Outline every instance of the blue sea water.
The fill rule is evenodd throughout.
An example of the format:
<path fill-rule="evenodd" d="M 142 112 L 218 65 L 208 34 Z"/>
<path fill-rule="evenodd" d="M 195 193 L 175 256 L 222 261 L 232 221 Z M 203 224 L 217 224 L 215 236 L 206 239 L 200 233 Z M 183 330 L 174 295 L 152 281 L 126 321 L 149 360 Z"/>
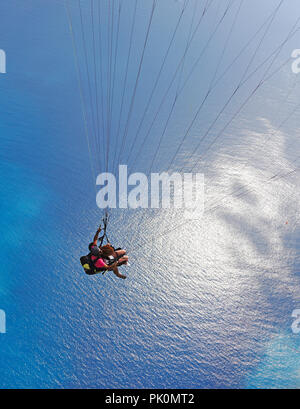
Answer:
<path fill-rule="evenodd" d="M 299 173 L 267 183 L 272 175 L 288 173 L 297 167 L 299 116 L 297 112 L 284 122 L 299 102 L 299 77 L 291 71 L 291 60 L 255 94 L 224 131 L 205 157 L 204 152 L 247 97 L 264 72 L 259 70 L 222 113 L 192 162 L 185 162 L 230 95 L 253 55 L 249 73 L 285 39 L 300 13 L 296 0 L 282 6 L 258 49 L 259 36 L 211 94 L 173 165 L 174 170 L 199 163 L 199 169 L 204 173 L 207 211 L 202 219 L 182 225 L 182 212 L 162 210 L 112 210 L 109 228 L 110 241 L 127 249 L 131 262 L 125 269 L 128 279 L 120 281 L 112 275 L 87 277 L 80 268 L 79 257 L 85 253 L 103 213 L 97 206 L 90 164 L 97 173 L 105 170 L 106 140 L 91 138 L 92 164 L 88 150 L 68 19 L 63 1 L 12 0 L 0 3 L 0 48 L 6 51 L 8 73 L 0 75 L 1 94 L 0 209 L 1 242 L 0 307 L 6 314 L 6 334 L 0 334 L 0 388 L 300 388 L 300 336 L 291 332 L 292 310 L 300 308 L 299 289 Z M 147 173 L 172 105 L 180 75 L 182 84 L 202 51 L 203 56 L 177 103 L 153 167 L 156 172 L 166 169 L 217 68 L 219 76 L 279 2 L 244 2 L 219 68 L 220 57 L 239 2 L 234 2 L 219 30 L 210 42 L 210 35 L 224 12 L 227 2 L 213 1 L 179 75 L 139 156 L 133 154 L 128 168 Z M 128 140 L 121 153 L 121 160 L 125 161 L 145 106 L 184 2 L 159 0 L 155 12 L 128 130 Z M 96 19 L 99 2 L 81 2 L 86 46 L 82 47 L 78 1 L 69 2 L 82 78 L 88 126 L 92 134 L 96 94 L 89 99 L 88 73 L 85 68 L 85 51 L 88 59 L 92 87 L 95 91 L 92 39 L 93 35 L 90 15 L 92 3 Z M 178 62 L 185 51 L 191 20 L 195 28 L 206 2 L 190 0 L 187 9 L 138 139 L 142 141 Z M 111 132 L 109 170 L 114 168 L 113 153 L 120 145 L 117 136 L 120 103 L 122 96 L 134 1 L 124 0 L 122 9 Z M 130 62 L 121 127 L 125 129 L 152 4 L 149 0 L 138 2 L 134 41 Z M 103 34 L 101 51 L 105 62 L 108 51 L 106 14 L 115 3 L 115 22 L 119 3 L 101 0 Z M 274 71 L 299 47 L 300 37 L 298 32 L 282 48 L 270 71 Z M 108 71 L 104 62 L 102 86 L 106 89 Z M 241 197 L 235 192 L 244 185 L 250 192 Z M 216 204 L 221 206 L 217 211 L 210 211 Z"/>

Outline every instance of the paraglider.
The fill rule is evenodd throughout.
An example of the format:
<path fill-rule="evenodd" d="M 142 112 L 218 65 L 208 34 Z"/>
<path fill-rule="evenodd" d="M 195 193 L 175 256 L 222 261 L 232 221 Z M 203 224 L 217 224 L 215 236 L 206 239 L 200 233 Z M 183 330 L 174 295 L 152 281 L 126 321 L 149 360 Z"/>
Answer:
<path fill-rule="evenodd" d="M 101 273 L 104 275 L 107 271 L 111 271 L 118 277 L 122 279 L 126 279 L 126 276 L 120 273 L 118 267 L 122 265 L 128 265 L 128 257 L 126 254 L 126 250 L 119 248 L 116 249 L 109 243 L 106 232 L 108 219 L 107 213 L 106 216 L 103 220 L 104 226 L 103 230 L 103 234 L 99 239 L 99 235 L 102 230 L 101 224 L 96 232 L 92 242 L 89 245 L 89 254 L 80 258 L 81 264 L 86 274 L 93 275 Z M 105 237 L 107 241 L 107 244 L 102 246 Z"/>

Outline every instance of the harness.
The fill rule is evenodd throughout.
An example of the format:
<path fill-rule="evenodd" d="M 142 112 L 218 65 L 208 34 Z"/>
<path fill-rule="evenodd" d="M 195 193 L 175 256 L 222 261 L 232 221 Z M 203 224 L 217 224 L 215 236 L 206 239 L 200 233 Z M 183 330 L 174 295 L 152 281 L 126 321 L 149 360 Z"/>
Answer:
<path fill-rule="evenodd" d="M 87 275 L 93 275 L 102 272 L 102 276 L 103 275 L 109 270 L 107 270 L 103 267 L 104 268 L 99 268 L 95 266 L 95 264 L 100 257 L 98 257 L 93 260 L 91 259 L 92 255 L 90 252 L 87 256 L 83 256 L 80 260 L 83 267 Z M 106 261 L 106 265 L 110 266 L 124 256 L 118 256 L 118 257 Z M 120 265 L 123 264 L 122 261 Z"/>
<path fill-rule="evenodd" d="M 90 252 L 89 255 L 88 255 L 90 263 L 88 264 L 92 265 L 92 267 L 95 272 L 95 274 L 99 272 L 103 272 L 102 273 L 103 276 L 107 270 L 103 267 L 104 268 L 99 268 L 95 266 L 96 262 L 102 257 L 96 257 L 93 261 L 92 259 L 92 255 Z"/>
<path fill-rule="evenodd" d="M 82 266 L 86 274 L 91 275 L 98 274 L 96 273 L 102 272 L 102 274 L 105 274 L 106 270 L 103 268 L 97 268 L 95 265 L 95 263 L 98 259 L 92 260 L 91 256 L 92 256 L 90 252 L 88 255 L 84 256 L 81 257 L 80 260 Z"/>

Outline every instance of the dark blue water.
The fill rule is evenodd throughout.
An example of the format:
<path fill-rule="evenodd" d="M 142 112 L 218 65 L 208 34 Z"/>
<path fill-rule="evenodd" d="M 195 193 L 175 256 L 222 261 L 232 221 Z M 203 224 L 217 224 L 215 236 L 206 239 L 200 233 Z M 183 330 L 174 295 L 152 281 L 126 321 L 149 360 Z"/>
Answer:
<path fill-rule="evenodd" d="M 1 25 L 0 48 L 6 50 L 7 74 L 0 74 L 1 133 L 0 170 L 1 200 L 0 204 L 1 246 L 0 308 L 6 312 L 7 332 L 0 335 L 1 351 L 0 386 L 11 388 L 142 387 L 165 388 L 300 387 L 300 337 L 291 330 L 293 309 L 300 308 L 299 289 L 299 173 L 295 172 L 276 181 L 267 182 L 273 175 L 289 173 L 297 167 L 299 114 L 290 115 L 299 102 L 299 78 L 291 70 L 291 61 L 270 78 L 222 131 L 264 74 L 268 65 L 257 71 L 222 113 L 194 157 L 187 159 L 230 96 L 254 55 L 249 74 L 285 39 L 300 13 L 296 0 L 281 7 L 260 46 L 260 34 L 214 89 L 181 148 L 171 169 L 178 170 L 185 166 L 188 172 L 194 166 L 205 175 L 206 213 L 202 219 L 183 225 L 181 211 L 156 210 L 112 210 L 109 231 L 111 241 L 128 249 L 132 264 L 123 271 L 129 276 L 123 282 L 112 275 L 87 277 L 80 268 L 79 257 L 84 253 L 104 212 L 96 206 L 94 180 L 91 176 L 91 163 L 95 174 L 105 170 L 107 122 L 97 127 L 95 86 L 93 55 L 93 38 L 90 1 L 82 2 L 85 48 L 82 43 L 78 2 L 69 1 L 82 78 L 85 105 L 92 152 L 89 157 L 68 18 L 62 1 L 31 1 L 11 0 L 0 5 Z M 128 134 L 119 159 L 133 171 L 148 172 L 177 91 L 184 82 L 199 55 L 203 55 L 177 102 L 153 165 L 155 172 L 166 170 L 216 71 L 218 78 L 279 2 L 269 1 L 243 4 L 222 59 L 223 48 L 240 2 L 234 2 L 211 42 L 209 37 L 230 2 L 213 1 L 169 94 L 139 155 L 138 150 L 187 44 L 191 20 L 195 29 L 206 2 L 189 2 L 133 152 L 130 148 L 184 2 L 170 0 L 157 2 L 128 128 Z M 111 115 L 108 170 L 112 171 L 118 163 L 113 161 L 115 149 L 119 153 L 118 124 L 134 4 L 133 0 L 122 1 L 119 44 Z M 139 1 L 120 130 L 125 129 L 152 4 L 151 0 Z M 103 87 L 107 90 L 108 27 L 105 18 L 114 3 L 101 0 L 102 19 Z M 273 73 L 299 46 L 300 38 L 298 32 L 281 49 L 269 72 Z M 246 185 L 250 192 L 242 196 L 235 192 Z M 117 21 L 119 2 L 115 2 L 113 22 Z M 210 144 L 220 132 L 217 142 L 205 153 Z M 93 2 L 96 22 L 98 2 Z M 85 51 L 89 65 L 89 74 L 85 65 Z M 92 90 L 90 99 L 88 73 Z M 103 107 L 109 98 L 104 95 Z"/>

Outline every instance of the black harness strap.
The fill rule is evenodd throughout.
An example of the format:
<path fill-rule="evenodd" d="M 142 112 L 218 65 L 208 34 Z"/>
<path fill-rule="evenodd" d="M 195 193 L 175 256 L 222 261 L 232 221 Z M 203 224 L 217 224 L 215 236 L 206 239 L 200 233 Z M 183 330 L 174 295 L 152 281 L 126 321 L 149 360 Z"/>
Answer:
<path fill-rule="evenodd" d="M 97 268 L 95 265 L 95 264 L 99 258 L 100 258 L 102 257 L 98 257 L 93 260 L 92 260 L 91 256 L 92 256 L 90 252 L 88 256 L 90 263 L 90 265 L 92 265 L 94 271 L 98 273 L 98 272 L 102 272 L 102 276 L 103 275 L 108 271 L 104 268 Z"/>
<path fill-rule="evenodd" d="M 99 241 L 99 247 L 101 247 L 103 243 L 104 239 L 104 237 L 109 244 L 109 240 L 107 234 L 107 226 L 109 219 L 108 213 L 106 211 L 106 213 L 103 219 L 102 218 L 103 224 L 103 235 L 98 239 Z"/>

